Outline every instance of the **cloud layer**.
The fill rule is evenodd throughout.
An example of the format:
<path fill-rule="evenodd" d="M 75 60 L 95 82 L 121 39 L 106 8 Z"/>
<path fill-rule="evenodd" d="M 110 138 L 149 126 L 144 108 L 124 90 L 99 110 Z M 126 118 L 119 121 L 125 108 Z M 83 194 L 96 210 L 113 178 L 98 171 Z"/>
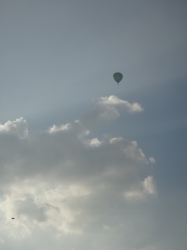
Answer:
<path fill-rule="evenodd" d="M 103 97 L 96 101 L 93 108 L 88 115 L 81 119 L 64 125 L 54 126 L 32 138 L 29 134 L 26 119 L 20 118 L 15 121 L 10 121 L 0 125 L 0 167 L 1 171 L 0 180 L 1 203 L 2 227 L 9 232 L 9 237 L 20 238 L 24 238 L 32 234 L 35 228 L 54 228 L 58 237 L 64 234 L 69 234 L 80 235 L 93 230 L 95 227 L 105 231 L 109 231 L 121 225 L 115 221 L 116 215 L 114 213 L 113 226 L 110 226 L 111 215 L 107 212 L 109 208 L 115 207 L 118 201 L 127 204 L 133 202 L 144 202 L 151 196 L 156 194 L 156 188 L 153 176 L 149 176 L 149 165 L 155 161 L 153 157 L 147 158 L 139 147 L 136 141 L 128 141 L 123 138 L 101 139 L 91 136 L 90 126 L 85 126 L 96 121 L 97 124 L 110 121 L 117 118 L 120 114 L 119 108 L 123 109 L 130 113 L 141 112 L 143 109 L 140 104 L 136 103 L 131 104 L 115 96 Z M 16 217 L 13 228 L 10 221 L 11 217 Z M 1 242 L 4 241 L 2 237 Z"/>

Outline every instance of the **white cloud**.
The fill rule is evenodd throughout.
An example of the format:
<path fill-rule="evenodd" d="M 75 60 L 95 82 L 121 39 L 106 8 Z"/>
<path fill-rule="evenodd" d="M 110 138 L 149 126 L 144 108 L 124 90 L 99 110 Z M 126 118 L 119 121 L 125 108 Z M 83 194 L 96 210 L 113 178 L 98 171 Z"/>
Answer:
<path fill-rule="evenodd" d="M 82 124 L 89 128 L 99 124 L 108 122 L 112 121 L 117 118 L 120 114 L 119 110 L 128 112 L 129 113 L 136 113 L 141 112 L 144 110 L 139 103 L 132 103 L 132 104 L 127 101 L 121 99 L 116 96 L 112 95 L 108 97 L 102 97 L 96 100 L 94 100 L 94 105 L 92 109 L 82 120 Z"/>
<path fill-rule="evenodd" d="M 57 126 L 53 125 L 49 130 L 49 133 L 54 133 L 60 131 L 67 130 L 71 129 L 71 124 L 69 123 L 64 125 L 62 124 L 61 126 Z"/>
<path fill-rule="evenodd" d="M 17 119 L 14 121 L 7 121 L 4 125 L 0 124 L 0 134 L 6 134 L 4 133 L 11 134 L 15 134 L 19 136 L 20 138 L 24 138 L 27 137 L 28 133 L 28 130 L 26 120 L 22 117 L 18 119 Z"/>
<path fill-rule="evenodd" d="M 97 139 L 99 138 L 94 138 L 90 140 L 90 145 L 93 146 L 97 147 L 101 145 L 102 142 Z"/>
<path fill-rule="evenodd" d="M 142 184 L 143 184 L 143 186 L 145 194 L 156 194 L 156 189 L 155 182 L 153 178 L 153 176 L 149 176 L 146 178 L 145 179 Z"/>
<path fill-rule="evenodd" d="M 109 221 L 111 220 L 110 215 L 106 213 L 107 209 L 113 207 L 114 198 L 125 202 L 141 199 L 145 196 L 151 195 L 155 193 L 154 177 L 145 175 L 143 180 L 138 173 L 144 170 L 149 162 L 143 152 L 135 141 L 128 141 L 121 137 L 108 140 L 107 139 L 100 141 L 97 137 L 90 138 L 90 130 L 85 126 L 84 119 L 77 120 L 74 122 L 59 126 L 54 125 L 46 131 L 39 134 L 33 138 L 27 132 L 26 121 L 22 118 L 12 122 L 10 121 L 1 126 L 0 141 L 0 164 L 1 168 L 0 185 L 1 199 L 0 209 L 4 219 L 0 227 L 5 231 L 9 232 L 10 237 L 23 238 L 32 234 L 36 228 L 46 229 L 49 228 L 54 228 L 58 235 L 69 234 L 80 235 L 89 232 L 93 227 L 100 226 L 107 233 L 111 227 Z M 125 105 L 122 100 L 112 96 L 111 98 L 100 100 L 97 104 L 102 101 L 104 106 L 117 105 Z M 104 109 L 104 112 L 114 112 L 115 115 L 118 109 L 112 107 L 116 110 Z M 100 109 L 95 109 L 96 116 L 103 114 Z M 17 218 L 12 222 L 11 217 Z M 118 225 L 117 220 L 113 225 Z M 114 216 L 115 220 L 119 219 Z M 26 139 L 23 135 L 27 135 Z"/>
<path fill-rule="evenodd" d="M 130 113 L 142 112 L 144 110 L 141 106 L 140 104 L 136 103 L 132 103 L 132 104 L 127 101 L 123 100 L 122 100 L 116 96 L 114 95 L 112 95 L 108 97 L 101 97 L 98 102 L 97 105 L 108 107 L 111 106 L 115 107 L 116 105 L 116 107 L 121 106 L 125 108 L 126 108 L 126 110 Z"/>
<path fill-rule="evenodd" d="M 149 158 L 150 163 L 154 164 L 155 163 L 156 163 L 155 159 L 152 157 Z"/>
<path fill-rule="evenodd" d="M 130 188 L 130 189 L 125 191 L 124 194 L 125 198 L 130 201 L 136 201 L 145 200 L 146 197 L 150 195 L 155 195 L 156 193 L 156 187 L 155 182 L 152 176 L 149 176 L 145 178 L 144 181 L 139 181 L 139 184 L 138 182 L 131 187 Z"/>

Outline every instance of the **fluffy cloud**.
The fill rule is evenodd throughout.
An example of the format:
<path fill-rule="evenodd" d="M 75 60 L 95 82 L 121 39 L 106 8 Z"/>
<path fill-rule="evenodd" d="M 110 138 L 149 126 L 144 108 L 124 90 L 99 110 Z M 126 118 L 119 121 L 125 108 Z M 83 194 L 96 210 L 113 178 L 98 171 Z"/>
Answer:
<path fill-rule="evenodd" d="M 28 136 L 28 130 L 26 120 L 22 117 L 18 119 L 17 119 L 14 121 L 7 121 L 4 125 L 0 124 L 0 133 L 3 134 L 13 134 L 21 138 L 24 138 Z"/>
<path fill-rule="evenodd" d="M 56 126 L 54 125 L 46 131 L 39 134 L 33 138 L 29 135 L 26 121 L 22 118 L 15 121 L 10 121 L 0 126 L 0 166 L 1 170 L 0 181 L 1 203 L 0 208 L 3 215 L 2 227 L 10 232 L 10 236 L 19 237 L 24 237 L 31 234 L 36 227 L 45 228 L 53 227 L 58 231 L 58 235 L 64 234 L 82 234 L 89 231 L 93 227 L 97 226 L 106 231 L 110 231 L 110 227 L 107 223 L 111 220 L 110 215 L 106 212 L 109 207 L 112 208 L 116 199 L 123 202 L 139 201 L 142 197 L 145 201 L 150 195 L 154 195 L 156 191 L 155 183 L 153 177 L 148 174 L 147 167 L 150 161 L 146 157 L 135 141 L 128 141 L 121 137 L 101 140 L 95 137 L 91 138 L 89 129 L 85 125 L 85 118 L 64 125 Z M 105 120 L 111 117 L 116 119 L 118 112 L 117 107 L 120 105 L 130 112 L 142 111 L 139 104 L 130 104 L 114 96 L 107 98 L 101 98 L 95 105 L 94 110 L 95 118 L 99 117 Z M 17 217 L 12 227 L 10 219 L 13 216 Z M 145 174 L 142 180 L 142 173 Z M 114 225 L 118 225 L 117 221 Z"/>
<path fill-rule="evenodd" d="M 107 110 L 107 107 L 120 107 L 120 106 L 125 108 L 127 111 L 127 112 L 131 113 L 142 112 L 144 110 L 141 106 L 140 104 L 136 103 L 132 103 L 132 104 L 127 101 L 123 100 L 122 100 L 116 96 L 112 95 L 108 97 L 101 97 L 98 102 L 97 105 L 101 106 L 99 107 L 104 106 Z"/>
<path fill-rule="evenodd" d="M 121 99 L 116 96 L 112 95 L 108 97 L 102 97 L 96 100 L 93 100 L 94 104 L 94 105 L 91 110 L 82 120 L 83 125 L 88 128 L 92 128 L 96 125 L 112 121 L 117 118 L 120 114 L 119 110 L 124 111 L 125 111 L 132 114 L 141 112 L 145 109 L 138 103 L 132 103 L 132 104 L 127 101 Z"/>

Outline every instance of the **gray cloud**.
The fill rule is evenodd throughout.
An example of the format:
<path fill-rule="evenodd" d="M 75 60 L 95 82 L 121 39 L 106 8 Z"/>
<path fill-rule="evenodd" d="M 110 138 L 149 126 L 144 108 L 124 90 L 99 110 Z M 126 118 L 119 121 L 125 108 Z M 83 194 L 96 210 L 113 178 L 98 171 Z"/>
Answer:
<path fill-rule="evenodd" d="M 10 219 L 12 216 L 16 216 L 16 225 L 21 228 L 19 233 L 13 233 L 14 237 L 23 237 L 32 234 L 33 226 L 44 227 L 44 228 L 53 227 L 61 233 L 82 234 L 91 229 L 92 225 L 101 224 L 100 226 L 106 231 L 111 227 L 105 223 L 109 220 L 110 215 L 107 215 L 106 210 L 114 205 L 115 200 L 122 200 L 128 203 L 133 201 L 140 202 L 145 202 L 150 195 L 157 194 L 153 177 L 148 174 L 148 166 L 150 161 L 144 154 L 135 141 L 128 141 L 121 137 L 117 138 L 107 139 L 101 141 L 97 138 L 91 138 L 90 131 L 85 125 L 85 120 L 77 120 L 72 123 L 58 126 L 54 125 L 46 131 L 42 132 L 34 137 L 29 135 L 25 120 L 21 118 L 14 121 L 10 122 L 1 125 L 0 137 L 1 167 L 1 177 L 0 188 L 2 196 L 1 208 L 6 219 L 4 222 L 5 228 L 10 229 L 6 221 Z M 100 98 L 95 104 L 94 117 L 101 117 L 100 123 L 118 118 L 114 114 L 119 112 L 118 106 L 127 111 L 143 111 L 139 104 L 131 104 L 116 97 Z M 106 216 L 105 222 L 102 223 L 103 216 Z M 142 180 L 142 172 L 144 176 Z"/>

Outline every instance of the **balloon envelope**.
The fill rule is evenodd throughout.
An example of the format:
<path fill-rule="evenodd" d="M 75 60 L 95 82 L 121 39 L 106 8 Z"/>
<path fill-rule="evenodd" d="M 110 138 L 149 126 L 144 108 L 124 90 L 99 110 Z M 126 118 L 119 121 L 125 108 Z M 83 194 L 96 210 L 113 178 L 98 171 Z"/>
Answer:
<path fill-rule="evenodd" d="M 113 77 L 115 81 L 119 84 L 120 81 L 122 80 L 123 76 L 120 72 L 117 72 L 113 74 Z"/>

